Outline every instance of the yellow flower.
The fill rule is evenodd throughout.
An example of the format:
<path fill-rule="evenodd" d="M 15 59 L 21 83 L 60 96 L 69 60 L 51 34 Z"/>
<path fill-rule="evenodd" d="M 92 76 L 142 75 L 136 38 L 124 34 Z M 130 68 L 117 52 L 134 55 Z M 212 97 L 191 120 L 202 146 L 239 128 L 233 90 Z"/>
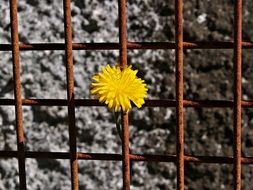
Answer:
<path fill-rule="evenodd" d="M 124 112 L 128 112 L 131 107 L 131 101 L 139 108 L 144 104 L 144 100 L 147 96 L 147 90 L 145 82 L 141 79 L 136 76 L 138 70 L 132 70 L 130 65 L 122 70 L 121 70 L 119 66 L 113 66 L 107 65 L 106 68 L 102 67 L 102 71 L 99 73 L 94 75 L 92 78 L 95 81 L 91 85 L 91 92 L 99 101 L 99 102 L 107 104 L 110 110 L 112 110 L 116 112 L 120 110 L 121 107 Z"/>

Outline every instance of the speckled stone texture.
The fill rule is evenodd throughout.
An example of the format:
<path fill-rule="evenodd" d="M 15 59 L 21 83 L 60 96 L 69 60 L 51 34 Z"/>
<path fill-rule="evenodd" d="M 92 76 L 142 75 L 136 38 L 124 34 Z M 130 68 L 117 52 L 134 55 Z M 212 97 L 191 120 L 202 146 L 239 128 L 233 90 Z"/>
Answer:
<path fill-rule="evenodd" d="M 184 50 L 184 87 L 185 99 L 204 100 L 233 100 L 233 50 Z M 185 153 L 193 155 L 226 156 L 232 156 L 233 114 L 232 109 L 201 109 L 185 108 Z M 66 79 L 64 59 L 64 51 L 22 51 L 20 55 L 21 66 L 22 92 L 24 98 L 66 98 Z M 130 138 L 132 153 L 169 154 L 175 154 L 175 133 L 176 123 L 175 108 L 143 108 L 138 110 L 134 108 L 130 112 Z M 184 4 L 184 41 L 233 41 L 233 0 L 186 0 Z M 59 106 L 48 107 L 44 106 L 24 106 L 25 148 L 30 151 L 69 151 L 68 140 L 67 108 Z M 174 41 L 175 34 L 174 7 L 174 1 L 154 0 L 127 0 L 128 25 L 128 40 L 152 42 L 165 41 Z M 62 0 L 18 0 L 19 29 L 20 43 L 49 43 L 64 42 L 63 8 Z M 118 42 L 117 0 L 72 0 L 73 42 Z M 128 50 L 128 63 L 139 70 L 138 76 L 143 78 L 149 86 L 148 99 L 175 99 L 175 50 Z M 100 153 L 121 153 L 121 143 L 116 133 L 112 115 L 106 108 L 98 107 L 76 107 L 76 113 L 77 141 L 78 151 Z M 26 159 L 27 183 L 30 190 L 42 189 L 67 190 L 71 188 L 69 160 L 45 160 Z M 121 162 L 99 161 L 79 161 L 79 181 L 81 190 L 92 190 L 121 189 L 122 185 Z M 92 75 L 99 70 L 100 65 L 117 64 L 119 51 L 82 51 L 73 52 L 75 79 L 75 98 L 91 98 L 89 90 Z M 186 164 L 185 173 L 185 189 L 190 190 L 232 189 L 233 178 L 232 171 L 232 165 L 204 164 Z M 155 190 L 176 189 L 176 166 L 172 163 L 137 162 L 133 164 L 132 190 Z M 0 150 L 16 150 L 15 111 L 13 106 L 0 106 Z M 0 52 L 0 98 L 14 98 L 13 90 L 11 52 Z M 18 189 L 18 168 L 16 159 L 0 159 L 0 189 Z M 253 100 L 253 64 L 252 50 L 243 50 L 243 100 Z M 243 154 L 247 156 L 253 156 L 253 113 L 251 109 L 244 109 L 242 130 L 243 142 Z M 11 43 L 10 33 L 9 4 L 7 0 L 1 0 L 0 7 L 0 43 Z M 243 8 L 243 41 L 253 41 L 253 1 L 245 0 Z M 253 188 L 251 181 L 253 170 L 252 166 L 242 166 L 242 190 L 249 190 Z"/>

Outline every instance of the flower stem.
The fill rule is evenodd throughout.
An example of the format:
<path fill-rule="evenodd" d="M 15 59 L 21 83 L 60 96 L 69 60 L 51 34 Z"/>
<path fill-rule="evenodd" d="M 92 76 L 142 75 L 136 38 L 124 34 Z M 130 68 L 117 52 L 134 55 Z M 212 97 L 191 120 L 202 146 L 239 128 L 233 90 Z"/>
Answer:
<path fill-rule="evenodd" d="M 114 112 L 114 120 L 116 125 L 116 129 L 122 143 L 122 135 L 121 124 L 121 120 L 120 113 L 118 112 Z"/>
<path fill-rule="evenodd" d="M 121 121 L 121 116 L 120 112 L 114 112 L 114 121 L 116 125 L 116 129 L 119 137 L 120 137 L 121 142 L 123 142 L 122 137 Z M 130 162 L 130 171 L 132 177 L 133 174 L 133 165 L 131 160 Z M 132 154 L 132 152 L 129 146 L 129 153 Z"/>

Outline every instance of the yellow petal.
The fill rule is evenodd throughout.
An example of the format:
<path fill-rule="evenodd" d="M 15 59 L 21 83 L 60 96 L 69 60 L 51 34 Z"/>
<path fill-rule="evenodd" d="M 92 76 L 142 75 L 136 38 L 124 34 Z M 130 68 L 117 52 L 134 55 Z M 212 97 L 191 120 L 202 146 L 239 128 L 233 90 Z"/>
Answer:
<path fill-rule="evenodd" d="M 110 110 L 119 111 L 121 108 L 124 112 L 128 112 L 131 107 L 131 100 L 137 107 L 141 107 L 144 103 L 144 100 L 147 96 L 147 88 L 145 82 L 141 79 L 136 76 L 138 70 L 132 70 L 130 66 L 125 67 L 122 71 L 118 65 L 114 66 L 107 65 L 106 67 L 101 69 L 102 71 L 92 77 L 93 81 L 94 81 L 91 85 L 90 89 L 92 94 L 101 102 L 105 102 Z"/>

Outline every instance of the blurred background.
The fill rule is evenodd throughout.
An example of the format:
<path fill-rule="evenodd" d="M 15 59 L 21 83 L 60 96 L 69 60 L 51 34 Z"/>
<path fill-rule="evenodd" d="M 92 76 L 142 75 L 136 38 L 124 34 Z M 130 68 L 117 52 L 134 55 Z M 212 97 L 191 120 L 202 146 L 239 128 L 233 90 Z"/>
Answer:
<path fill-rule="evenodd" d="M 184 50 L 184 98 L 196 100 L 233 100 L 233 50 L 189 50 Z M 232 156 L 233 132 L 233 113 L 231 108 L 185 108 L 185 153 L 192 155 L 223 156 Z M 64 51 L 20 51 L 22 90 L 23 98 L 40 98 L 67 99 Z M 133 153 L 164 154 L 176 154 L 176 117 L 174 108 L 135 108 L 130 111 L 130 145 Z M 189 0 L 184 2 L 184 41 L 233 41 L 233 28 L 234 0 Z M 167 1 L 161 0 L 127 0 L 127 23 L 128 41 L 159 42 L 174 41 L 175 37 L 174 0 Z M 25 134 L 25 147 L 27 151 L 56 151 L 65 152 L 69 150 L 68 139 L 67 107 L 57 106 L 24 106 L 23 110 Z M 21 43 L 64 43 L 63 5 L 62 0 L 18 0 L 19 36 Z M 79 43 L 86 42 L 118 42 L 118 5 L 116 0 L 72 0 L 73 42 Z M 139 70 L 138 75 L 145 80 L 148 85 L 148 99 L 175 99 L 175 50 L 128 50 L 128 64 Z M 116 133 L 112 115 L 106 107 L 76 107 L 77 144 L 78 151 L 82 152 L 105 153 L 121 153 L 121 143 Z M 46 160 L 26 159 L 27 181 L 28 189 L 43 189 L 66 190 L 71 188 L 69 160 Z M 119 52 L 114 50 L 90 51 L 79 50 L 73 52 L 75 78 L 75 99 L 91 98 L 89 87 L 92 75 L 100 70 L 100 66 L 109 64 L 113 65 L 118 62 Z M 233 166 L 224 164 L 185 164 L 185 186 L 189 190 L 233 189 Z M 121 189 L 122 185 L 121 162 L 107 161 L 79 161 L 79 181 L 81 190 L 88 190 Z M 137 162 L 133 164 L 132 190 L 155 190 L 176 189 L 176 168 L 174 163 Z M 16 150 L 15 113 L 14 106 L 0 106 L 0 150 Z M 12 63 L 11 52 L 0 50 L 0 98 L 14 98 L 12 75 Z M 18 164 L 16 159 L 0 159 L 0 189 L 18 189 Z M 253 100 L 253 61 L 252 50 L 243 50 L 243 100 Z M 253 114 L 252 109 L 243 109 L 242 137 L 243 155 L 248 156 L 253 156 Z M 0 44 L 11 44 L 10 26 L 9 5 L 8 0 L 1 0 L 0 7 Z M 252 1 L 243 0 L 243 41 L 252 41 L 253 36 Z M 242 168 L 242 189 L 249 190 L 253 188 L 252 180 L 253 167 L 245 164 Z"/>

